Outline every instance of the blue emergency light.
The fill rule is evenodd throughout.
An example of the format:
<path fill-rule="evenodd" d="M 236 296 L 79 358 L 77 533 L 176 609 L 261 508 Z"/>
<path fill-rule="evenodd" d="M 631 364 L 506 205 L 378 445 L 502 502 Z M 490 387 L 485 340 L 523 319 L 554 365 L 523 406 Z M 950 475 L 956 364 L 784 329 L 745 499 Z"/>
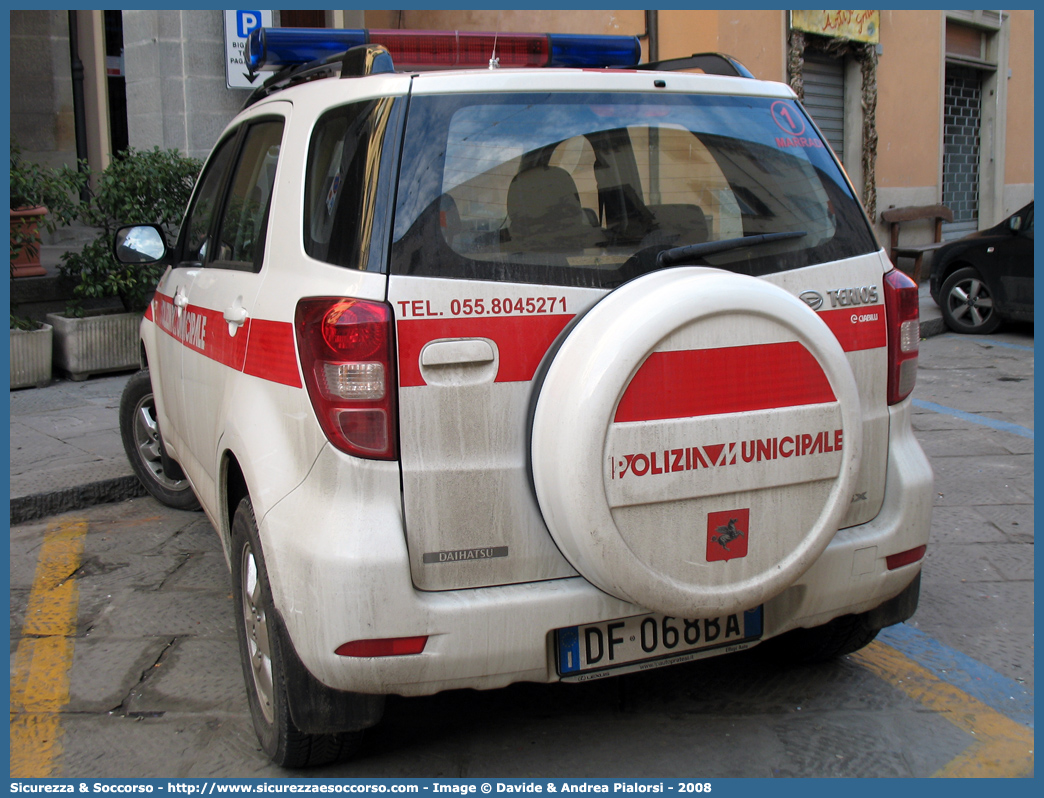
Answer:
<path fill-rule="evenodd" d="M 573 67 L 588 68 L 637 66 L 641 56 L 640 42 L 636 36 L 611 35 L 488 33 L 453 31 L 431 31 L 309 28 L 258 28 L 249 34 L 246 49 L 246 65 L 251 72 L 276 69 L 320 61 L 359 45 L 378 44 L 387 49 L 397 67 L 405 69 L 440 69 L 488 67 L 494 59 L 502 67 Z"/>

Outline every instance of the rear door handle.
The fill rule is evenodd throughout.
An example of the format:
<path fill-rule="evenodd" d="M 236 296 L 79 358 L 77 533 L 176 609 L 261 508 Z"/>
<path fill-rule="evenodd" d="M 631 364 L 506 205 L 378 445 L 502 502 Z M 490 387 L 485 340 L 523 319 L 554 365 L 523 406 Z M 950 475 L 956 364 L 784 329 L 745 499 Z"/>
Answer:
<path fill-rule="evenodd" d="M 421 354 L 421 366 L 438 366 L 474 364 L 482 364 L 491 363 L 495 358 L 494 349 L 488 341 L 481 339 L 462 339 L 432 342 L 425 346 Z"/>

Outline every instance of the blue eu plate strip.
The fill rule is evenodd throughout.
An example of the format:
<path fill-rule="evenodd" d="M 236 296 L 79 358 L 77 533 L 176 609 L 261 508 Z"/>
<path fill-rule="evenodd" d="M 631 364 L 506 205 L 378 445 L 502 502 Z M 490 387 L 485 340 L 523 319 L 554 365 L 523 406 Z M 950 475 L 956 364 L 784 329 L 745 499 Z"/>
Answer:
<path fill-rule="evenodd" d="M 560 630 L 558 635 L 559 649 L 559 673 L 564 674 L 579 671 L 580 661 L 578 626 Z"/>

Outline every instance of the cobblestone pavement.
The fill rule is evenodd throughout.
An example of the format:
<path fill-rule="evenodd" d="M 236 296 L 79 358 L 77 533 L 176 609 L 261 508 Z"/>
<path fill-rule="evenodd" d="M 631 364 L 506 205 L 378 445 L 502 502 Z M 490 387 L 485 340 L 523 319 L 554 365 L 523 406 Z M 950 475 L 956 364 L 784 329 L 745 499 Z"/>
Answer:
<path fill-rule="evenodd" d="M 583 685 L 518 685 L 490 692 L 454 691 L 427 698 L 390 698 L 383 724 L 368 733 L 361 755 L 349 762 L 305 773 L 309 776 L 496 777 L 696 777 L 1008 775 L 1032 774 L 1033 626 L 1033 339 L 1031 327 L 979 339 L 945 334 L 922 343 L 914 425 L 937 473 L 932 542 L 924 563 L 921 607 L 910 623 L 887 631 L 866 650 L 824 666 L 781 669 L 756 651 Z M 61 777 L 244 777 L 289 775 L 271 766 L 260 752 L 251 727 L 235 640 L 229 581 L 219 542 L 203 514 L 172 511 L 145 497 L 16 525 L 11 532 L 12 766 L 29 764 Z M 61 641 L 45 671 L 45 641 Z"/>
<path fill-rule="evenodd" d="M 1034 656 L 1033 602 L 1034 566 L 1033 342 L 1031 326 L 1026 333 L 975 337 L 947 334 L 922 343 L 915 403 L 914 427 L 935 472 L 935 502 L 931 540 L 923 571 L 932 588 L 924 591 L 913 625 L 929 631 L 935 639 L 983 662 L 1012 679 L 1032 687 Z"/>

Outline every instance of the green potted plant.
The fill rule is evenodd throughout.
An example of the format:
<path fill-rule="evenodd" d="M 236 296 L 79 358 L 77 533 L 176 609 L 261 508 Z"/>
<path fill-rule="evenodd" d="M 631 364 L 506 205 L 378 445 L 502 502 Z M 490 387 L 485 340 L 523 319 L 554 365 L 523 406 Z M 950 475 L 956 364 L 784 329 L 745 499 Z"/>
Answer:
<path fill-rule="evenodd" d="M 118 262 L 112 254 L 112 242 L 116 229 L 125 224 L 160 224 L 171 241 L 175 236 L 202 162 L 182 155 L 174 150 L 131 150 L 114 157 L 77 208 L 76 219 L 100 232 L 79 251 L 64 254 L 58 270 L 72 282 L 76 302 L 63 314 L 49 314 L 47 319 L 55 327 L 55 366 L 75 379 L 85 379 L 89 374 L 137 368 L 138 364 L 137 327 L 163 270 L 163 266 L 129 266 Z M 112 299 L 116 312 L 88 313 L 83 310 L 83 300 Z"/>
<path fill-rule="evenodd" d="M 75 196 L 86 182 L 87 175 L 67 166 L 57 169 L 49 168 L 24 158 L 18 144 L 12 140 L 10 147 L 10 240 L 12 277 L 39 276 L 45 273 L 39 258 L 41 231 L 53 232 L 57 227 L 69 223 L 75 215 Z"/>

